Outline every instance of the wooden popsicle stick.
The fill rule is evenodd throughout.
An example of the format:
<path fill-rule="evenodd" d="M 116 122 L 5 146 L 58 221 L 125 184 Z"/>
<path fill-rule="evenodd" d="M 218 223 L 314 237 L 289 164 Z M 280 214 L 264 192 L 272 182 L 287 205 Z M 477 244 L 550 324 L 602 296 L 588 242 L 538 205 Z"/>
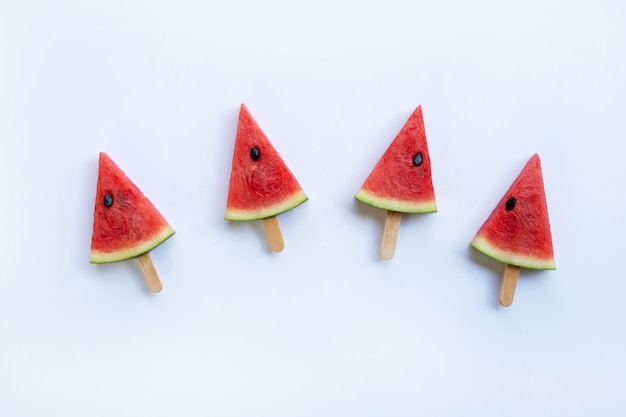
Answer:
<path fill-rule="evenodd" d="M 502 306 L 507 307 L 511 305 L 513 301 L 514 295 L 519 274 L 521 267 L 507 264 L 506 263 L 500 295 L 499 301 Z"/>
<path fill-rule="evenodd" d="M 138 260 L 140 266 L 146 282 L 149 288 L 152 292 L 157 293 L 162 290 L 162 284 L 150 256 L 149 252 L 146 253 L 135 258 Z"/>
<path fill-rule="evenodd" d="M 383 259 L 388 260 L 392 259 L 395 253 L 396 244 L 401 218 L 401 213 L 394 211 L 387 211 L 384 227 L 382 240 L 380 254 Z"/>
<path fill-rule="evenodd" d="M 266 235 L 270 248 L 274 252 L 281 252 L 284 248 L 285 244 L 283 238 L 277 216 L 274 216 L 262 219 Z"/>

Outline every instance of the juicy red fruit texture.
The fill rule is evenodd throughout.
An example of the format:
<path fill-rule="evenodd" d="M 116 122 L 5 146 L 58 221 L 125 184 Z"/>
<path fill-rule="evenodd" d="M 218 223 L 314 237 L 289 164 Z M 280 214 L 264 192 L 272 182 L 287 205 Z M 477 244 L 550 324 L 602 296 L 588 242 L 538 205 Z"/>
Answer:
<path fill-rule="evenodd" d="M 260 197 L 270 198 L 280 193 L 283 187 L 283 171 L 274 165 L 266 164 L 263 164 L 251 167 L 248 179 L 248 183 L 251 190 Z"/>
<path fill-rule="evenodd" d="M 163 225 L 164 219 L 156 210 L 144 210 L 136 202 L 144 197 L 139 190 L 127 187 L 120 187 L 119 179 L 110 177 L 101 182 L 102 190 L 98 190 L 96 214 L 94 221 L 94 237 L 92 241 L 92 248 L 107 251 L 124 249 L 127 245 L 143 240 L 148 230 L 157 230 Z M 110 207 L 106 207 L 103 200 L 106 194 L 113 196 L 113 201 Z"/>
<path fill-rule="evenodd" d="M 549 226 L 540 215 L 542 210 L 537 207 L 544 203 L 532 185 L 527 185 L 515 191 L 516 205 L 512 210 L 506 210 L 506 202 L 508 198 L 504 197 L 497 207 L 497 213 L 490 228 L 486 231 L 490 240 L 506 250 L 513 250 L 528 255 L 532 255 L 545 258 L 553 257 L 553 251 L 551 240 L 546 238 L 546 230 Z"/>

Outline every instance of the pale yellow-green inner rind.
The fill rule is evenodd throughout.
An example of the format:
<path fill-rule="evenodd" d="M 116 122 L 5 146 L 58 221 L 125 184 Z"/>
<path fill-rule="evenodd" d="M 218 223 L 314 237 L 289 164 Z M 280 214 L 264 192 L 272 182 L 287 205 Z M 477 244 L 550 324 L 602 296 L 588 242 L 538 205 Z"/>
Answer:
<path fill-rule="evenodd" d="M 362 202 L 377 208 L 393 211 L 407 213 L 429 213 L 437 211 L 435 199 L 429 201 L 419 202 L 414 202 L 390 199 L 377 196 L 363 189 L 361 189 L 355 196 L 356 199 Z"/>
<path fill-rule="evenodd" d="M 549 269 L 556 270 L 554 259 L 545 259 L 499 250 L 483 237 L 477 235 L 469 244 L 484 254 L 504 263 L 532 269 L 537 269 L 542 270 Z"/>
<path fill-rule="evenodd" d="M 283 213 L 296 207 L 308 200 L 308 198 L 302 190 L 299 190 L 294 192 L 291 196 L 279 203 L 261 209 L 249 210 L 245 210 L 231 209 L 227 208 L 225 216 L 225 220 L 241 221 L 256 220 L 271 217 Z"/>
<path fill-rule="evenodd" d="M 113 252 L 92 251 L 90 262 L 96 264 L 108 263 L 115 262 L 137 257 L 153 249 L 162 243 L 176 232 L 169 226 L 162 230 L 150 240 L 143 242 L 133 247 Z"/>

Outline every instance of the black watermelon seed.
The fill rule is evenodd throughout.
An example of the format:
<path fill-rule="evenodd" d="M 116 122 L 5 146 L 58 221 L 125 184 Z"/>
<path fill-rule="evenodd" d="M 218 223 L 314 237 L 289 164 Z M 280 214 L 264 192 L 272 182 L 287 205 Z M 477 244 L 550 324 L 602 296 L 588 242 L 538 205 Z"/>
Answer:
<path fill-rule="evenodd" d="M 419 166 L 421 165 L 423 161 L 423 157 L 421 152 L 420 152 L 416 154 L 413 159 L 413 165 L 415 166 Z"/>
<path fill-rule="evenodd" d="M 111 207 L 113 203 L 113 197 L 109 194 L 108 193 L 104 195 L 103 202 L 106 207 Z"/>
<path fill-rule="evenodd" d="M 506 201 L 505 206 L 506 210 L 508 211 L 512 210 L 515 206 L 516 202 L 516 198 L 512 197 Z"/>
<path fill-rule="evenodd" d="M 259 158 L 260 154 L 258 148 L 254 147 L 252 149 L 251 147 L 250 154 L 251 158 L 253 161 L 257 161 Z"/>

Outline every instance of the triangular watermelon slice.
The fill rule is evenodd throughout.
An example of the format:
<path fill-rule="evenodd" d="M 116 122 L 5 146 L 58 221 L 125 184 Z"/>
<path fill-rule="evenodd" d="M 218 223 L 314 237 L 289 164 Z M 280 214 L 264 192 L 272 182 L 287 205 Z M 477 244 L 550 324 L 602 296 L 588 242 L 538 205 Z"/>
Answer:
<path fill-rule="evenodd" d="M 119 261 L 139 256 L 150 251 L 175 233 L 171 227 L 155 207 L 143 194 L 139 189 L 113 161 L 106 153 L 102 152 L 99 157 L 99 166 L 94 214 L 91 254 L 90 263 L 106 263 Z"/>
<path fill-rule="evenodd" d="M 431 173 L 431 163 L 427 143 L 421 106 L 418 106 L 385 152 L 356 195 L 356 199 L 375 207 L 391 211 L 409 213 L 428 213 L 437 211 Z"/>
<path fill-rule="evenodd" d="M 527 163 L 519 175 L 488 218 L 478 231 L 471 243 L 473 247 L 487 255 L 507 264 L 534 269 L 555 269 L 555 265 L 551 233 L 539 155 L 534 154 Z"/>
<path fill-rule="evenodd" d="M 305 202 L 308 198 L 294 176 L 252 116 L 246 106 L 242 103 L 240 110 L 234 150 L 225 217 L 226 220 L 254 220 L 268 218 L 294 208 Z"/>

